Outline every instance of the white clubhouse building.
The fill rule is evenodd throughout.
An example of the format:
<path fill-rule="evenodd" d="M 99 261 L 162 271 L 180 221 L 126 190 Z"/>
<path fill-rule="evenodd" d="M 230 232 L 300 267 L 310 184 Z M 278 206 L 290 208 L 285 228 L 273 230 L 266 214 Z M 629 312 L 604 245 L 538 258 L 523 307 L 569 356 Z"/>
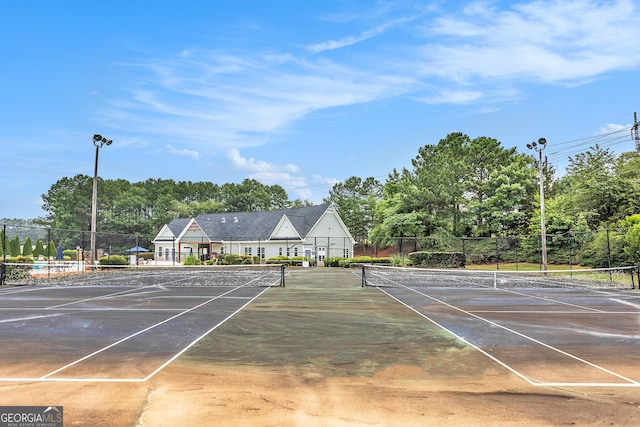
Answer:
<path fill-rule="evenodd" d="M 332 203 L 314 206 L 270 211 L 248 212 L 233 212 L 202 214 L 194 218 L 178 218 L 163 226 L 153 241 L 156 260 L 180 262 L 190 254 L 196 255 L 202 259 L 214 259 L 229 254 L 257 256 L 263 259 L 278 256 L 296 257 L 301 256 L 321 261 L 329 257 L 352 257 L 355 242 Z"/>

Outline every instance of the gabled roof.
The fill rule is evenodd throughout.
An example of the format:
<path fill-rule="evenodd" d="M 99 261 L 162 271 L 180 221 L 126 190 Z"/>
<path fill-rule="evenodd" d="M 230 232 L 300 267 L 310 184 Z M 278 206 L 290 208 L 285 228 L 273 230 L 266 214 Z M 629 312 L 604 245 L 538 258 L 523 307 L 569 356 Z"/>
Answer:
<path fill-rule="evenodd" d="M 180 235 L 184 230 L 192 219 L 190 218 L 179 218 L 172 220 L 169 224 L 165 224 L 156 236 L 152 241 L 153 243 L 160 242 L 166 242 L 175 241 Z"/>
<path fill-rule="evenodd" d="M 330 204 L 325 204 L 307 207 L 286 209 L 270 211 L 248 212 L 232 212 L 205 214 L 198 215 L 195 220 L 207 236 L 216 239 L 240 241 L 245 240 L 268 240 L 285 215 L 295 229 L 291 236 L 279 236 L 279 239 L 289 238 L 295 240 L 306 237 L 313 227 L 330 206 Z M 188 224 L 188 219 L 183 223 L 183 228 Z"/>
<path fill-rule="evenodd" d="M 173 220 L 168 224 L 167 225 L 174 237 L 178 237 L 184 230 L 191 220 L 191 218 L 178 218 Z"/>

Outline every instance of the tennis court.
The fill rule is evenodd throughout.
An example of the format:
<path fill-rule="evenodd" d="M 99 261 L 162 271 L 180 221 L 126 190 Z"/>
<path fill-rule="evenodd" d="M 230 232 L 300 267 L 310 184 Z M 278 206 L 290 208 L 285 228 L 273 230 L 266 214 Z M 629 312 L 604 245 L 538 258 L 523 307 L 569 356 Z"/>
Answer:
<path fill-rule="evenodd" d="M 42 285 L 11 287 L 0 291 L 0 381 L 85 381 L 142 382 L 146 381 L 272 286 L 280 286 L 283 275 L 279 265 L 268 268 L 150 269 L 127 268 L 120 271 L 106 270 L 77 275 L 38 279 Z M 25 354 L 31 369 L 25 369 Z"/>
<path fill-rule="evenodd" d="M 115 286 L 35 285 L 0 288 L 0 384 L 4 391 L 3 404 L 57 404 L 65 407 L 65 420 L 71 425 L 259 425 L 263 426 L 334 425 L 342 426 L 461 425 L 628 425 L 640 422 L 640 379 L 634 367 L 637 362 L 638 290 L 453 288 L 361 287 L 357 269 L 303 268 L 287 270 L 287 287 L 280 287 L 279 279 L 262 286 L 223 285 L 169 286 L 167 272 L 152 284 L 127 285 L 122 282 Z"/>
<path fill-rule="evenodd" d="M 637 350 L 640 339 L 638 319 L 640 314 L 640 293 L 634 287 L 634 270 L 623 271 L 621 280 L 617 281 L 606 272 L 604 280 L 597 281 L 595 276 L 602 277 L 602 272 L 587 271 L 589 278 L 581 271 L 571 276 L 539 272 L 516 274 L 510 271 L 499 275 L 495 272 L 449 271 L 373 267 L 362 274 L 374 286 L 421 316 L 456 336 L 532 385 L 578 387 L 640 387 L 640 354 Z"/>

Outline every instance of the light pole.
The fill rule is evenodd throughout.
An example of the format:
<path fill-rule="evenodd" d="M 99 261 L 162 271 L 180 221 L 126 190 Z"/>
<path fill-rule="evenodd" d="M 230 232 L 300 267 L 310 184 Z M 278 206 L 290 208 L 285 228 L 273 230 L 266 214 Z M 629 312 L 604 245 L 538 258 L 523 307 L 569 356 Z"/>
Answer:
<path fill-rule="evenodd" d="M 538 167 L 540 191 L 540 204 L 541 226 L 541 241 L 542 263 L 543 271 L 547 272 L 547 258 L 546 235 L 545 215 L 544 198 L 544 178 L 542 158 L 542 151 L 545 149 L 547 142 L 545 138 L 540 138 L 537 143 L 535 141 L 527 145 L 527 148 L 535 150 L 539 155 L 539 162 Z"/>
<path fill-rule="evenodd" d="M 97 205 L 97 187 L 98 165 L 99 149 L 106 144 L 107 146 L 112 144 L 112 140 L 109 140 L 98 134 L 94 134 L 93 139 L 93 143 L 96 148 L 95 161 L 93 184 L 92 203 L 92 208 L 91 227 L 90 234 L 91 266 L 95 265 L 96 257 L 96 239 Z"/>

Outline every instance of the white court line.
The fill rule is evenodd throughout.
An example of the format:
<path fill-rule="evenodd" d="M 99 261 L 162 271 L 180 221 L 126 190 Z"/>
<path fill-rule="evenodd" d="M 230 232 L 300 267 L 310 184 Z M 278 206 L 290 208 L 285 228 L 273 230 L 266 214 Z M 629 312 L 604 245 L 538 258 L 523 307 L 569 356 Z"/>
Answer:
<path fill-rule="evenodd" d="M 602 386 L 615 387 L 640 387 L 640 382 L 635 381 L 586 360 L 554 347 L 516 331 L 472 313 L 459 308 L 411 288 L 403 286 L 403 287 L 426 297 L 432 300 L 451 308 L 505 330 L 571 358 L 616 377 L 627 383 L 565 383 L 559 382 L 545 383 L 534 381 L 502 361 L 437 322 L 389 293 L 381 287 L 377 287 L 383 292 L 429 321 L 482 353 L 494 361 L 530 384 L 536 386 L 562 386 L 583 387 L 587 386 L 592 387 Z"/>
<path fill-rule="evenodd" d="M 620 314 L 638 314 L 638 311 L 603 311 L 595 313 L 593 312 L 577 311 L 555 310 L 470 310 L 470 312 L 475 313 L 495 313 L 493 314 L 502 313 L 531 314 L 560 314 L 583 315 L 587 315 L 592 316 L 595 314 L 611 315 Z"/>
<path fill-rule="evenodd" d="M 65 315 L 65 313 L 53 313 L 55 314 L 41 315 L 36 315 L 27 317 L 19 318 L 6 319 L 0 320 L 0 324 L 4 323 L 8 323 L 20 321 L 31 320 L 61 316 Z"/>
<path fill-rule="evenodd" d="M 134 287 L 134 288 L 123 291 L 105 295 L 89 298 L 77 301 L 74 301 L 45 308 L 47 309 L 53 309 L 69 305 L 77 304 L 95 300 L 112 298 L 120 295 L 139 291 L 147 289 L 151 289 L 155 288 L 164 289 L 162 286 L 169 284 L 185 281 L 189 279 L 188 277 L 186 278 L 178 279 L 156 284 L 139 287 Z M 64 289 L 66 287 L 57 287 L 60 289 Z"/>
<path fill-rule="evenodd" d="M 51 310 L 66 306 L 78 304 L 86 302 L 91 301 L 102 299 L 106 299 L 140 290 L 141 289 L 154 288 L 154 284 L 149 286 L 145 286 L 141 288 L 134 288 L 114 293 L 93 297 L 61 304 L 51 306 L 44 308 L 47 310 Z"/>
<path fill-rule="evenodd" d="M 272 287 L 267 287 L 239 308 L 234 312 L 220 322 L 195 340 L 167 361 L 146 377 L 145 376 L 144 381 L 148 380 L 154 376 L 171 363 L 177 358 L 198 342 L 234 316 L 240 311 L 265 292 Z"/>
<path fill-rule="evenodd" d="M 194 345 L 234 316 L 271 287 L 267 287 L 235 311 L 192 342 L 144 378 L 61 378 L 63 377 L 54 378 L 47 376 L 32 378 L 0 378 L 0 382 L 4 381 L 9 382 L 79 382 L 83 383 L 90 382 L 113 383 L 141 383 L 147 381 L 157 374 Z M 214 298 L 200 305 L 203 305 L 215 299 Z M 231 289 L 230 292 L 236 289 Z M 63 369 L 62 367 L 58 372 Z"/>
<path fill-rule="evenodd" d="M 52 287 L 48 288 L 24 287 L 14 287 L 16 288 L 11 288 L 0 290 L 0 296 L 5 295 L 9 295 L 17 293 L 29 292 L 39 290 L 49 289 L 53 289 Z"/>
<path fill-rule="evenodd" d="M 45 379 L 94 356 L 122 343 L 134 337 L 183 315 L 203 306 L 219 298 L 240 288 L 234 288 L 216 297 L 211 298 L 204 302 L 181 312 L 162 321 L 141 330 L 98 350 L 60 368 L 46 374 L 41 377 L 41 379 Z"/>
<path fill-rule="evenodd" d="M 537 299 L 550 302 L 561 305 L 565 305 L 567 306 L 595 312 L 605 313 L 606 311 L 601 310 L 590 307 L 561 301 L 551 298 L 542 296 L 532 295 L 525 293 L 511 290 L 507 289 L 498 288 L 497 290 L 505 292 L 514 294 L 519 296 L 523 296 L 528 298 Z"/>

